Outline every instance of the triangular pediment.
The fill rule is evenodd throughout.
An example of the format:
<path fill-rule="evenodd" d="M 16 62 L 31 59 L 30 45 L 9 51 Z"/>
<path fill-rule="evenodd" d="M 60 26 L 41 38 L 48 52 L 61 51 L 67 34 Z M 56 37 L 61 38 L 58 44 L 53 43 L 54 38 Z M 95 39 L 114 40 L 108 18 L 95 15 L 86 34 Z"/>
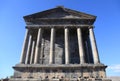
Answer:
<path fill-rule="evenodd" d="M 95 16 L 81 12 L 77 11 L 62 7 L 58 7 L 44 11 L 29 15 L 25 16 L 24 17 L 25 20 L 34 19 L 38 19 L 36 18 L 43 19 L 47 19 L 45 18 L 54 19 L 62 19 L 63 18 L 70 19 L 68 18 L 72 19 L 70 18 L 75 19 L 94 19 L 97 17 Z"/>
<path fill-rule="evenodd" d="M 37 18 L 80 18 L 80 17 L 69 13 L 64 11 L 55 11 L 53 12 L 48 14 L 42 15 L 44 16 L 40 16 Z"/>

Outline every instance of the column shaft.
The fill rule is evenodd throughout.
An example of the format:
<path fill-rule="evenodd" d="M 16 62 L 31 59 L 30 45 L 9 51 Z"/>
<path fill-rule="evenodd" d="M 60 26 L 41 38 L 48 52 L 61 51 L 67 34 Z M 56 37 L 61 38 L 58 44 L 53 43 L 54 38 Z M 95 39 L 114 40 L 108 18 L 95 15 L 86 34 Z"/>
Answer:
<path fill-rule="evenodd" d="M 81 28 L 77 28 L 77 32 L 78 40 L 79 52 L 80 62 L 82 65 L 85 61 L 84 60 L 84 49 L 83 44 L 82 35 Z"/>
<path fill-rule="evenodd" d="M 65 64 L 69 64 L 69 32 L 68 28 L 65 28 Z"/>
<path fill-rule="evenodd" d="M 55 38 L 55 29 L 53 28 L 51 28 L 51 32 L 50 45 L 50 53 L 49 64 L 52 64 L 53 62 L 54 49 L 55 44 L 54 46 Z"/>
<path fill-rule="evenodd" d="M 33 62 L 34 56 L 35 45 L 35 41 L 33 39 L 32 45 L 31 56 L 30 60 L 30 64 L 34 63 Z"/>
<path fill-rule="evenodd" d="M 93 60 L 92 47 L 91 46 L 89 34 L 86 41 L 87 43 L 87 47 L 89 55 L 89 61 L 90 63 L 94 63 Z"/>
<path fill-rule="evenodd" d="M 42 28 L 39 28 L 37 37 L 37 41 L 35 49 L 35 55 L 34 64 L 37 64 L 38 62 L 39 52 L 41 48 L 42 35 Z"/>
<path fill-rule="evenodd" d="M 85 43 L 85 47 L 86 51 L 85 49 L 87 58 L 87 63 L 90 63 L 90 56 L 88 46 L 87 41 L 87 39 Z"/>
<path fill-rule="evenodd" d="M 30 54 L 30 50 L 31 46 L 32 37 L 33 36 L 29 35 L 29 39 L 27 52 L 26 57 L 25 64 L 29 64 L 28 63 L 30 59 L 29 58 Z"/>
<path fill-rule="evenodd" d="M 20 63 L 25 63 L 26 51 L 27 46 L 29 37 L 28 34 L 28 29 L 26 29 L 26 32 L 23 44 L 22 50 L 21 54 Z"/>
<path fill-rule="evenodd" d="M 93 28 L 90 28 L 89 31 L 91 44 L 93 56 L 94 62 L 95 64 L 100 62 L 99 59 L 97 47 L 95 38 Z"/>

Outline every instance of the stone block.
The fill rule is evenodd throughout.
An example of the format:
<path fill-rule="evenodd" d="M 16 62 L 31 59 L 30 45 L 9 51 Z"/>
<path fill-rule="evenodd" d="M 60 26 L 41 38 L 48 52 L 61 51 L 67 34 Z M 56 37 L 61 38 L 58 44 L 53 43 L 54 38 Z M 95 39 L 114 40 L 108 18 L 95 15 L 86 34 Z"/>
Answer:
<path fill-rule="evenodd" d="M 60 79 L 52 79 L 52 81 L 60 81 Z"/>
<path fill-rule="evenodd" d="M 77 81 L 77 78 L 73 78 L 71 79 L 69 80 L 71 81 Z"/>
<path fill-rule="evenodd" d="M 110 79 L 105 78 L 103 79 L 101 80 L 103 81 L 113 81 Z"/>

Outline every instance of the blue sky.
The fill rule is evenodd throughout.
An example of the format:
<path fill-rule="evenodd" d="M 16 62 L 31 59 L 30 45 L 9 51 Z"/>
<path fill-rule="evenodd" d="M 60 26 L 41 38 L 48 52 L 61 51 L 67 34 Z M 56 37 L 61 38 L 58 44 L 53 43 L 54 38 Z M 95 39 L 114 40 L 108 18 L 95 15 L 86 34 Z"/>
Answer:
<path fill-rule="evenodd" d="M 64 7 L 87 13 L 97 16 L 97 19 L 94 25 L 95 25 L 95 29 L 94 29 L 97 42 L 98 49 L 101 62 L 109 66 L 106 71 L 108 76 L 120 76 L 120 0 L 0 0 L 0 78 L 5 78 L 5 77 L 13 75 L 14 70 L 13 72 L 12 66 L 20 62 L 19 61 L 22 47 L 25 31 L 25 23 L 23 19 L 23 16 L 34 13 L 49 9 L 53 8 L 59 5 L 63 5 Z"/>

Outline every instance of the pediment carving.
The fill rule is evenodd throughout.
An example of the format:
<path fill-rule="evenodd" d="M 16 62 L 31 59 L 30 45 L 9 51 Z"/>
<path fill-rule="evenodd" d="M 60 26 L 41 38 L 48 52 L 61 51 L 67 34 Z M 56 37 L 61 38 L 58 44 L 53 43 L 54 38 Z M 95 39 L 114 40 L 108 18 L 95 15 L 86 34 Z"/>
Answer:
<path fill-rule="evenodd" d="M 28 15 L 24 17 L 25 20 L 34 19 L 32 20 L 37 19 L 47 19 L 45 18 L 52 19 L 63 19 L 61 18 L 65 19 L 63 18 L 68 19 L 94 19 L 97 17 L 95 16 L 81 12 L 80 12 L 66 8 L 60 7 L 56 8 L 55 8 L 40 12 L 34 14 Z"/>

